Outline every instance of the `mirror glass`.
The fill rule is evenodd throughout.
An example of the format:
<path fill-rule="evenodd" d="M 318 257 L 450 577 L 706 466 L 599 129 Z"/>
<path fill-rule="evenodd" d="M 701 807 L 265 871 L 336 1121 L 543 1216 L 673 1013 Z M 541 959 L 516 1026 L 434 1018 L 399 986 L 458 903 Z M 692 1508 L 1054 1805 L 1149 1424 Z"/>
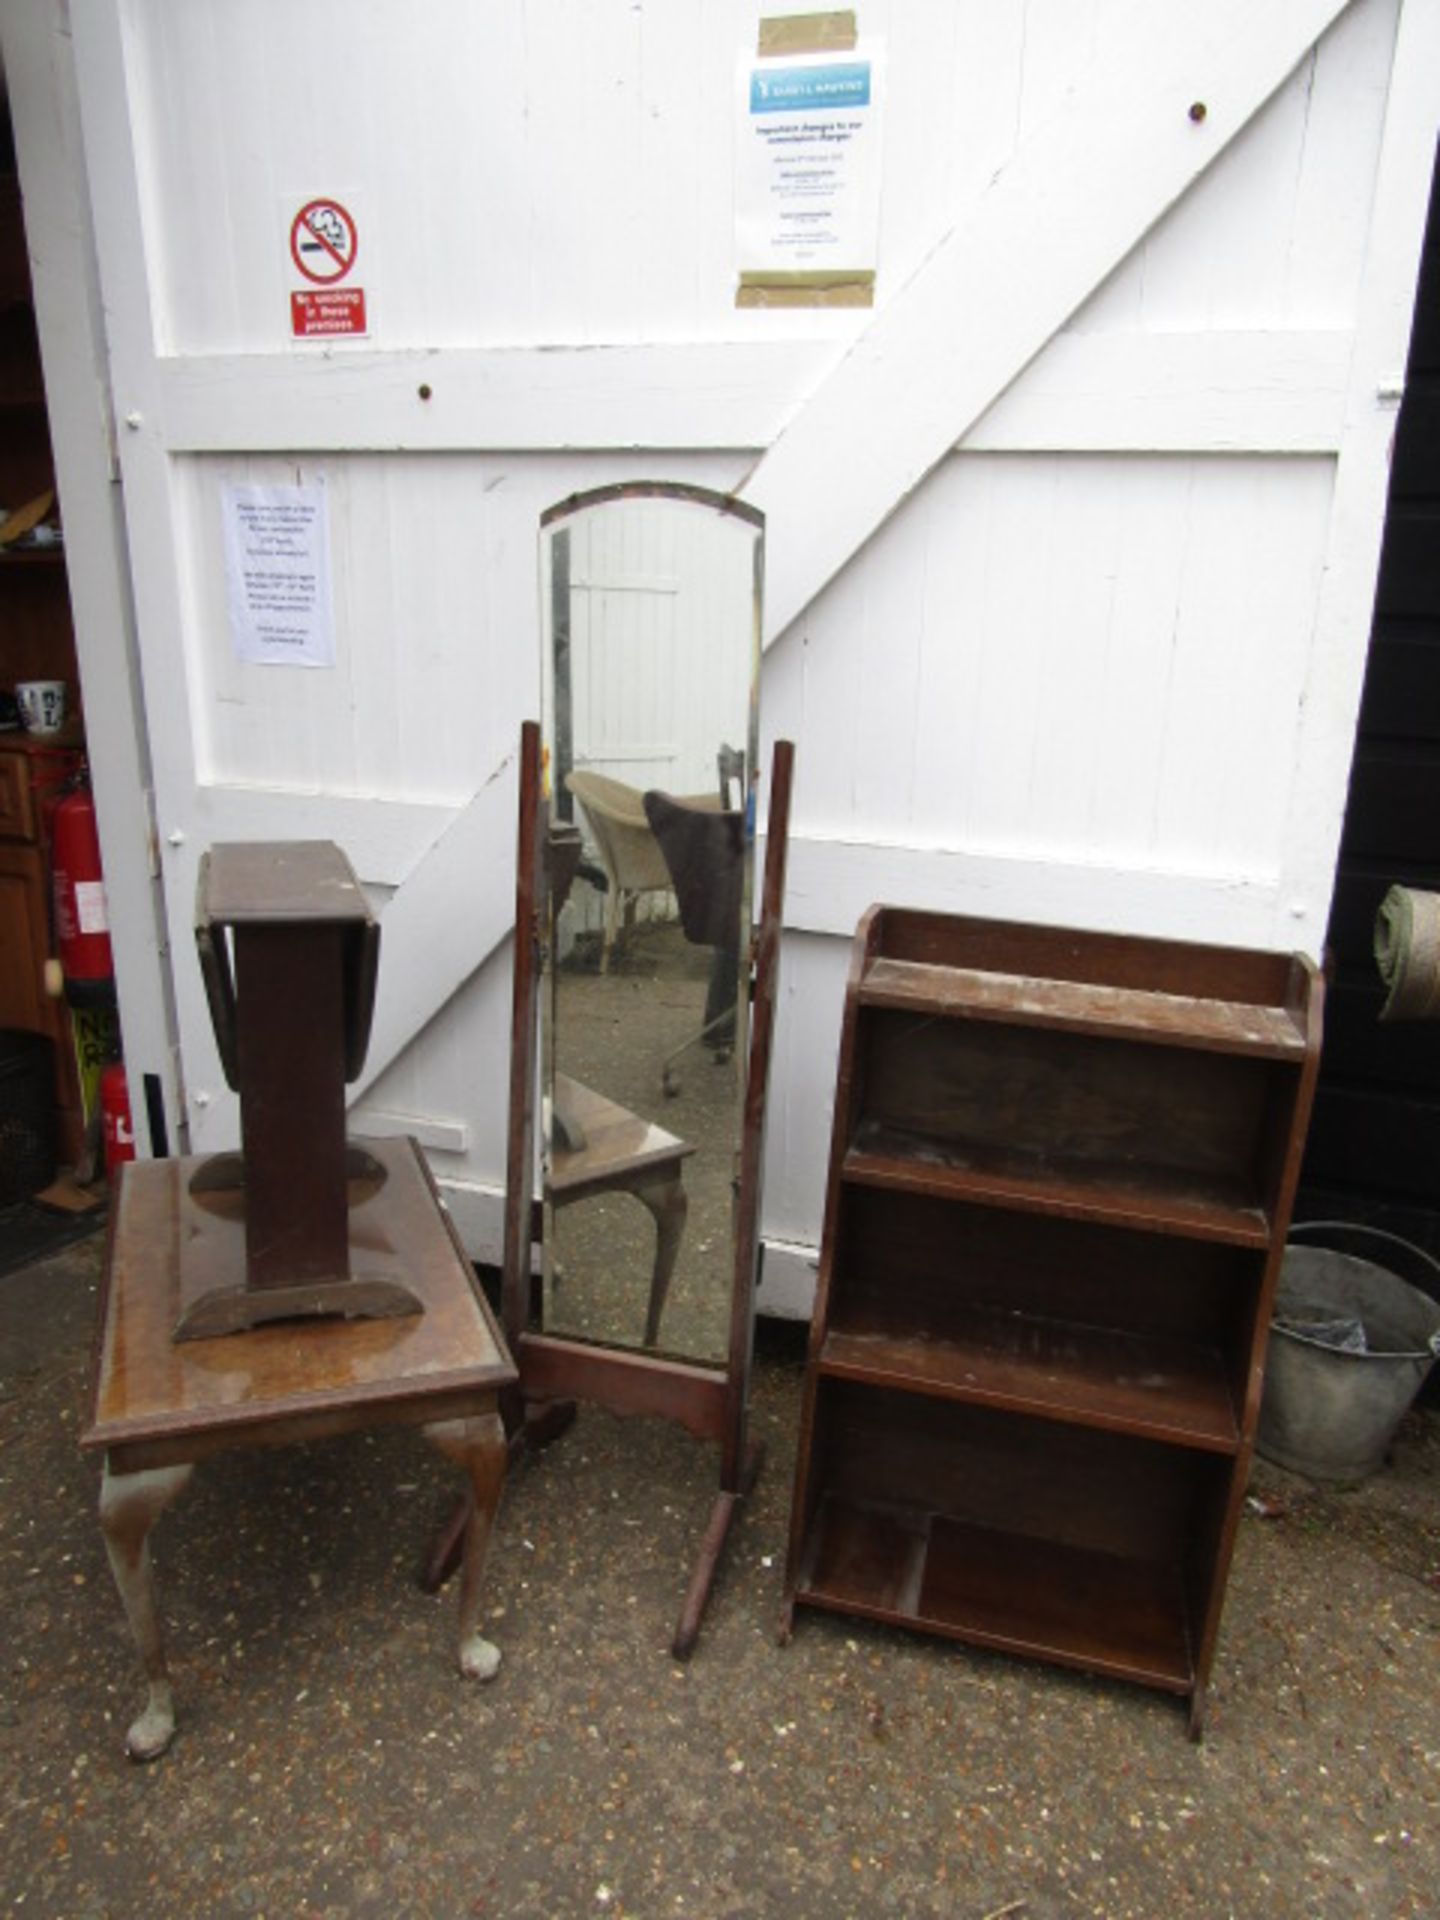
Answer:
<path fill-rule="evenodd" d="M 542 1174 L 545 1214 L 542 1313 L 545 1332 L 720 1365 L 728 1353 L 735 1201 L 743 1103 L 757 735 L 761 521 L 754 509 L 695 488 L 630 483 L 575 497 L 543 516 L 541 533 L 547 879 L 541 1050 Z"/>

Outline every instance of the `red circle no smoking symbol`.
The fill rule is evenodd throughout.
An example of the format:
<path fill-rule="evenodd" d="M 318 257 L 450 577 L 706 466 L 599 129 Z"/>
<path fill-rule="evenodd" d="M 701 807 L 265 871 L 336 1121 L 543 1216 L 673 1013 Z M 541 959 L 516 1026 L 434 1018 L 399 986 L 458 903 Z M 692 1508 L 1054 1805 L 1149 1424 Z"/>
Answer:
<path fill-rule="evenodd" d="M 292 223 L 290 235 L 290 252 L 298 271 L 312 282 L 323 285 L 337 283 L 351 271 L 358 248 L 358 236 L 353 218 L 339 202 L 331 199 L 315 199 L 302 207 Z"/>

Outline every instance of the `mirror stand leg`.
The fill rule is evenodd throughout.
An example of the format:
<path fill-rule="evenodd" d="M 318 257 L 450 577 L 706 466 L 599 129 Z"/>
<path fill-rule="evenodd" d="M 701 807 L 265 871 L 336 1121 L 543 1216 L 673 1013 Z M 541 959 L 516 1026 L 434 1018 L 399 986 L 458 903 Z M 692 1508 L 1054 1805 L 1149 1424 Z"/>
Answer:
<path fill-rule="evenodd" d="M 722 1489 L 716 1499 L 684 1600 L 672 1644 L 673 1657 L 683 1662 L 689 1658 L 697 1642 L 704 1613 L 733 1520 L 740 1505 L 753 1489 L 763 1463 L 764 1449 L 761 1442 L 751 1442 L 746 1449 L 739 1486 L 734 1489 Z"/>
<path fill-rule="evenodd" d="M 535 1400 L 526 1402 L 522 1426 L 512 1438 L 512 1447 L 518 1444 L 525 1452 L 539 1452 L 563 1436 L 574 1423 L 577 1415 L 577 1402 L 570 1399 L 560 1400 Z"/>
<path fill-rule="evenodd" d="M 574 1400 L 525 1401 L 518 1414 L 506 1422 L 508 1430 L 507 1451 L 511 1464 L 527 1453 L 538 1452 L 562 1436 L 575 1421 L 578 1406 Z M 469 1490 L 461 1495 L 431 1541 L 419 1574 L 419 1584 L 426 1593 L 439 1592 L 459 1566 L 472 1507 L 472 1496 Z"/>
<path fill-rule="evenodd" d="M 455 1502 L 448 1516 L 435 1535 L 430 1545 L 419 1576 L 419 1583 L 423 1591 L 430 1593 L 439 1592 L 460 1564 L 465 1534 L 472 1508 L 472 1496 L 468 1489 Z"/>

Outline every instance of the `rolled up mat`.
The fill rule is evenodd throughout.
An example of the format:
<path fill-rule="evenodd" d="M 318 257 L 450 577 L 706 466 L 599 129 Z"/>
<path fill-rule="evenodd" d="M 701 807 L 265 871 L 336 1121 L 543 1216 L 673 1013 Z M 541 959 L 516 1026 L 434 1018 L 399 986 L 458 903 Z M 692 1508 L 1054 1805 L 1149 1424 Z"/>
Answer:
<path fill-rule="evenodd" d="M 1376 964 L 1389 994 L 1379 1017 L 1384 1020 L 1440 1018 L 1440 894 L 1391 885 L 1378 911 L 1374 939 Z"/>

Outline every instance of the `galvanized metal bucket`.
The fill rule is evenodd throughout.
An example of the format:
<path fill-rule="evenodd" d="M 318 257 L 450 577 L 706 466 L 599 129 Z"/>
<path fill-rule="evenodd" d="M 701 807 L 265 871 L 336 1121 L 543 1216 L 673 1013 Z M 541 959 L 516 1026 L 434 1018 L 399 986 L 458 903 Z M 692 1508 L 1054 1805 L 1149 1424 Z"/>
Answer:
<path fill-rule="evenodd" d="M 1425 1275 L 1440 1289 L 1440 1263 L 1411 1243 L 1381 1230 L 1353 1223 L 1319 1221 L 1295 1225 L 1287 1243 L 1273 1316 L 1257 1446 L 1266 1459 L 1318 1481 L 1355 1485 L 1381 1466 L 1397 1427 L 1440 1353 L 1440 1303 L 1387 1266 L 1342 1250 L 1344 1242 L 1356 1240 L 1394 1264 Z M 1363 1329 L 1363 1350 L 1348 1350 L 1341 1342 L 1357 1328 Z M 1295 1244 L 1313 1237 L 1333 1244 Z"/>

